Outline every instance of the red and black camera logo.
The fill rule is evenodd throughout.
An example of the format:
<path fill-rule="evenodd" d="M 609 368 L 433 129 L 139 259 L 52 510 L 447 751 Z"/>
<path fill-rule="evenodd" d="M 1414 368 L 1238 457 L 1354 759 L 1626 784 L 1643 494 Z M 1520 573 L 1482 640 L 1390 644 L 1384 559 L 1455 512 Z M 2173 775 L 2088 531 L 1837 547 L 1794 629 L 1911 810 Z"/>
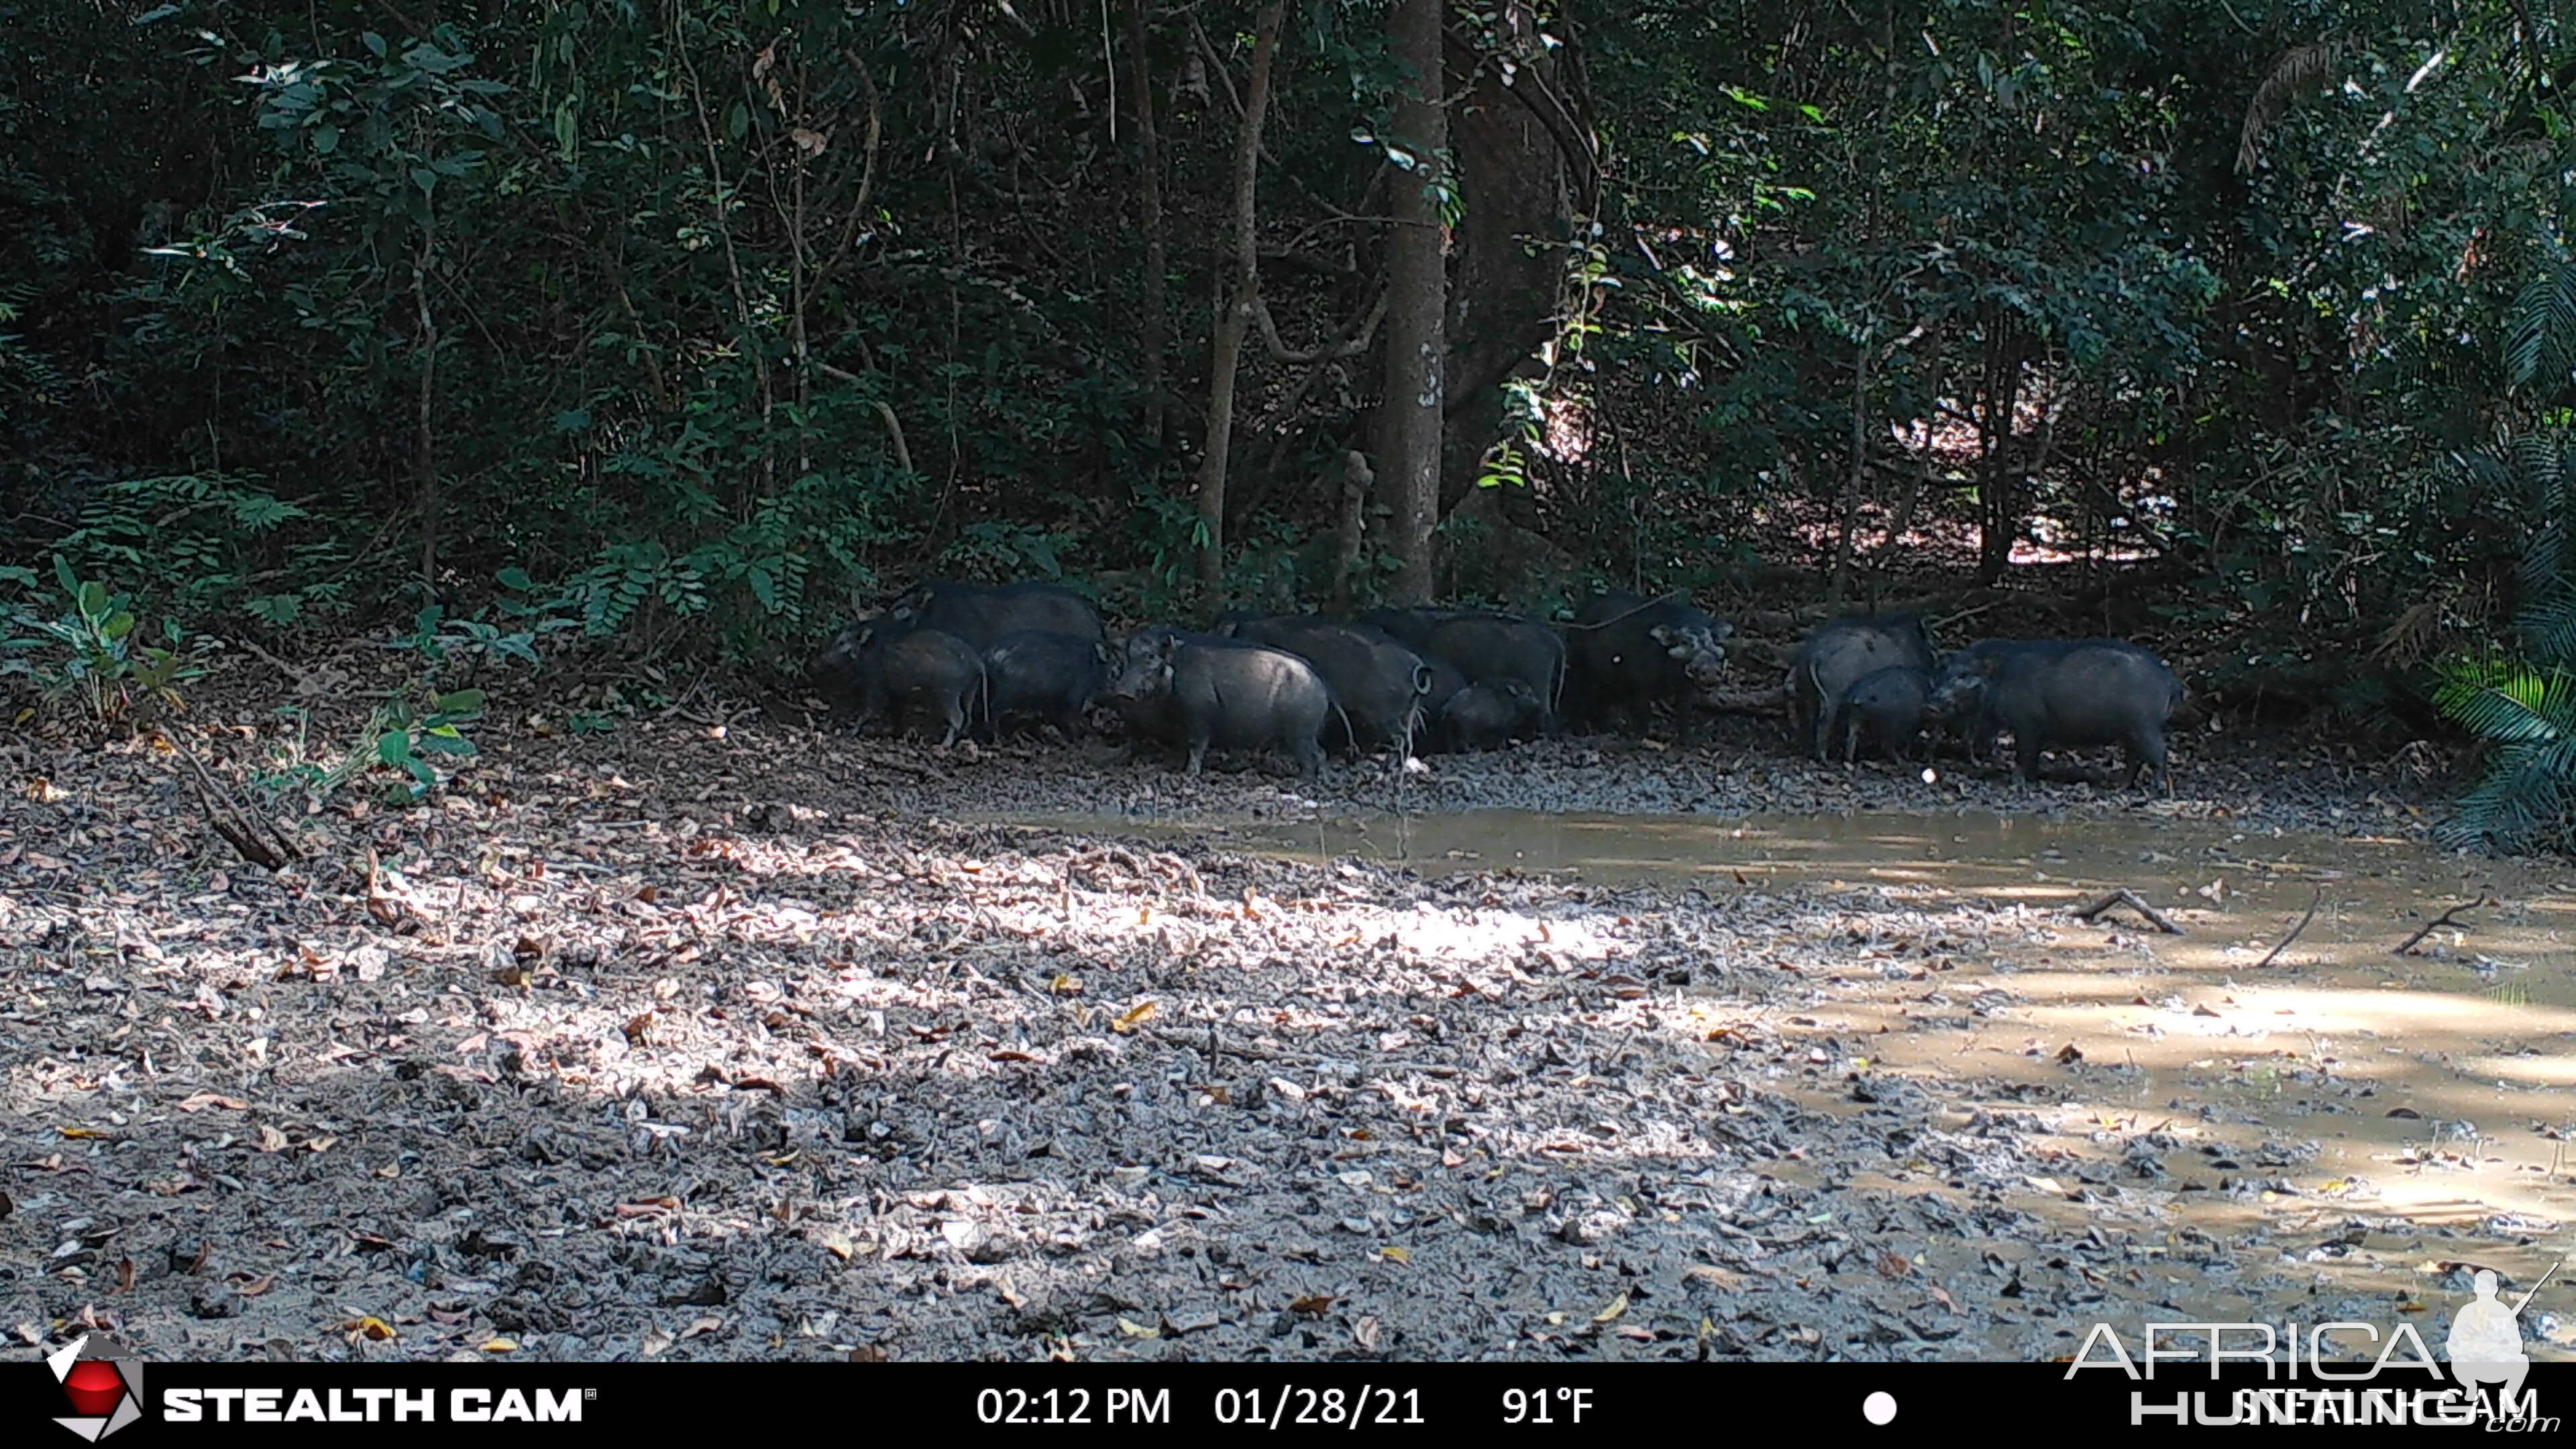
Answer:
<path fill-rule="evenodd" d="M 104 1336 L 86 1335 L 45 1360 L 67 1397 L 74 1414 L 54 1420 L 87 1440 L 97 1441 L 140 1419 L 145 1367 L 141 1360 Z"/>

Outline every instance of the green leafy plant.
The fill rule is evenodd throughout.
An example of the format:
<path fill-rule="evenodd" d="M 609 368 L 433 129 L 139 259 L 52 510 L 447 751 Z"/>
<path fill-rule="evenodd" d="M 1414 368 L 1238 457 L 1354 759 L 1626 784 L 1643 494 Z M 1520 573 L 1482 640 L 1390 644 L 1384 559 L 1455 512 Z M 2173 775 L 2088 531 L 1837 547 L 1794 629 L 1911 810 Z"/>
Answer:
<path fill-rule="evenodd" d="M 481 618 L 449 618 L 441 605 L 431 604 L 416 612 L 410 632 L 397 637 L 396 645 L 417 655 L 434 676 L 460 664 L 469 682 L 485 669 L 511 659 L 534 665 L 543 663 L 537 644 L 547 636 L 581 628 L 581 620 L 550 612 L 554 608 L 566 607 L 566 601 L 556 599 L 545 606 L 517 604 L 514 621 L 521 627 L 512 628 Z"/>
<path fill-rule="evenodd" d="M 2437 708 L 2492 748 L 2484 773 L 2439 829 L 2442 840 L 2451 845 L 2483 844 L 2507 851 L 2564 846 L 2576 835 L 2576 568 L 2570 568 L 2571 536 L 2565 513 L 2576 487 L 2576 442 L 2533 433 L 2496 456 L 2461 460 L 2470 470 L 2509 475 L 2525 489 L 2534 516 L 2520 571 L 2524 604 L 2514 624 L 2519 648 L 2493 648 L 2445 660 L 2434 697 Z"/>
<path fill-rule="evenodd" d="M 150 701 L 174 712 L 185 708 L 175 686 L 202 673 L 176 646 L 183 641 L 175 628 L 164 622 L 165 645 L 145 644 L 136 635 L 138 620 L 127 599 L 97 579 L 80 579 L 68 560 L 57 554 L 53 567 L 63 600 L 60 613 L 23 605 L 12 605 L 0 631 L 0 673 L 24 674 L 46 695 L 75 700 L 95 724 L 108 725 L 123 721 L 141 704 Z M 0 568 L 0 581 L 31 589 L 38 580 L 30 569 Z"/>
<path fill-rule="evenodd" d="M 477 754 L 477 747 L 459 728 L 479 718 L 486 702 L 484 690 L 464 689 L 429 696 L 425 710 L 402 695 L 387 701 L 373 713 L 368 728 L 376 761 L 410 776 L 403 788 L 411 800 L 423 799 L 440 781 L 430 757 L 466 758 Z"/>

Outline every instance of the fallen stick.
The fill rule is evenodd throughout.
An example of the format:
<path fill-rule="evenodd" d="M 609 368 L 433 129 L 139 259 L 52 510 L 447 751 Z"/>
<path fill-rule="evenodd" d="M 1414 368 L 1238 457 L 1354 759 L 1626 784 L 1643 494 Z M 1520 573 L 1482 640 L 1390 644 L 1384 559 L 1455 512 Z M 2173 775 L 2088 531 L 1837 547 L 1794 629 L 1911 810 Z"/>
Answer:
<path fill-rule="evenodd" d="M 2135 911 L 2160 932 L 2180 936 L 2188 933 L 2176 925 L 2130 889 L 2122 888 L 2071 914 L 2076 918 L 2090 923 L 2113 906 L 2124 905 Z"/>
<path fill-rule="evenodd" d="M 2322 884 L 2315 885 L 2311 905 L 2299 921 L 2253 969 L 2260 970 L 2270 965 L 2310 924 L 2322 900 Z"/>
<path fill-rule="evenodd" d="M 295 841 L 270 818 L 245 807 L 222 786 L 188 746 L 172 732 L 164 730 L 157 733 L 191 769 L 198 798 L 211 826 L 247 862 L 275 872 L 302 854 Z"/>
<path fill-rule="evenodd" d="M 2427 923 L 2392 950 L 2391 954 L 2405 955 L 2434 931 L 2447 925 L 2466 930 L 2475 929 L 2468 924 L 2454 919 L 2460 912 L 2499 904 L 2497 897 L 2487 896 L 2449 908 L 2433 921 Z"/>

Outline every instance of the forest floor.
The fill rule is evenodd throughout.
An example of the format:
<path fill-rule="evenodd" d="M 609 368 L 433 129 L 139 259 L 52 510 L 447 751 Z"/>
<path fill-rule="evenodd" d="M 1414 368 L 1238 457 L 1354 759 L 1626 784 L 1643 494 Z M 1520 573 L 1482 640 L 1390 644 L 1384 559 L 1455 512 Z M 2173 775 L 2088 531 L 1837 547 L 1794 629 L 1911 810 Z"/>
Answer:
<path fill-rule="evenodd" d="M 1635 1359 L 2064 1358 L 2096 1321 L 2418 1321 L 2433 1336 L 2483 1265 L 2516 1295 L 2538 1280 L 2576 1206 L 2560 1146 L 2576 1121 L 2567 867 L 2437 854 L 2424 840 L 2444 783 L 2428 750 L 2366 760 L 2318 742 L 2197 734 L 2177 749 L 2176 797 L 2057 780 L 2018 788 L 1965 767 L 1814 766 L 1748 720 L 1698 748 L 1578 739 L 1397 771 L 1337 763 L 1317 790 L 1261 768 L 1191 779 L 1098 742 L 937 749 L 752 716 L 725 724 L 636 716 L 601 734 L 497 708 L 441 792 L 400 809 L 362 780 L 299 818 L 304 858 L 274 873 L 243 864 L 209 830 L 175 758 L 150 740 L 0 742 L 0 1330 L 29 1345 L 104 1326 L 149 1358 Z M 288 761 L 300 735 L 238 678 L 201 695 L 187 738 L 235 783 Z M 2128 885 L 2188 934 L 2067 907 Z M 2522 1320 L 2541 1357 L 2576 1339 L 2551 1289 Z M 2486 901 L 2400 957 L 2390 947 L 2464 900 Z M 317 708 L 312 737 L 354 737 L 361 714 Z"/>

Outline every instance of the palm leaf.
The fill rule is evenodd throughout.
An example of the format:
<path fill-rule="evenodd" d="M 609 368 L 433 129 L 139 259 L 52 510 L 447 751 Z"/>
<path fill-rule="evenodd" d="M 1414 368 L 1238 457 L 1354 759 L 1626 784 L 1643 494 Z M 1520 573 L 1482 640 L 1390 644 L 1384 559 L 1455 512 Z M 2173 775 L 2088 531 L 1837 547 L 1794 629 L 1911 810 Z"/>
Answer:
<path fill-rule="evenodd" d="M 2341 50 L 2338 42 L 2291 46 L 2274 59 L 2249 102 L 2241 130 L 2237 163 L 2240 170 L 2253 171 L 2259 156 L 2259 144 L 2264 133 L 2286 110 L 2290 99 L 2299 91 L 2316 86 L 2329 76 Z"/>
<path fill-rule="evenodd" d="M 2550 380 L 2563 386 L 2576 359 L 2576 266 L 2563 257 L 2545 256 L 2536 261 L 2533 272 L 2519 289 L 2507 321 L 2505 354 L 2509 383 L 2516 388 L 2530 387 L 2536 380 Z"/>
<path fill-rule="evenodd" d="M 2558 667 L 2543 672 L 2519 661 L 2493 659 L 2456 664 L 2435 694 L 2436 707 L 2481 737 L 2506 745 L 2541 745 L 2576 735 L 2576 679 Z"/>
<path fill-rule="evenodd" d="M 2531 657 L 2553 663 L 2576 663 L 2576 595 L 2562 594 L 2533 605 L 2516 618 L 2515 628 Z"/>
<path fill-rule="evenodd" d="M 2457 802 L 2451 815 L 2436 827 L 2436 841 L 2451 848 L 2484 844 L 2506 851 L 2520 851 L 2540 842 L 2563 843 L 2568 833 L 2570 782 L 2566 773 L 2553 773 L 2539 751 L 2508 750 L 2495 760 L 2484 779 Z"/>

